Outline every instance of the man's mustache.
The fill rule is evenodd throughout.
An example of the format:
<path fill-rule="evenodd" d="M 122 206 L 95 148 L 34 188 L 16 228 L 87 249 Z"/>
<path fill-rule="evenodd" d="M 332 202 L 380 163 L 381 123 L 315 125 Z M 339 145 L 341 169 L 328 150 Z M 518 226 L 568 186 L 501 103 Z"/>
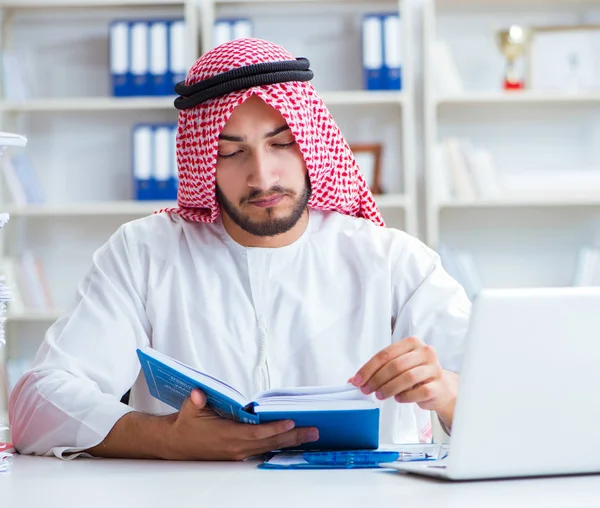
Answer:
<path fill-rule="evenodd" d="M 278 195 L 289 194 L 294 195 L 295 191 L 291 189 L 287 189 L 281 186 L 274 186 L 266 192 L 258 190 L 253 190 L 245 197 L 241 200 L 240 204 L 244 204 L 250 201 L 261 199 L 267 199 Z"/>

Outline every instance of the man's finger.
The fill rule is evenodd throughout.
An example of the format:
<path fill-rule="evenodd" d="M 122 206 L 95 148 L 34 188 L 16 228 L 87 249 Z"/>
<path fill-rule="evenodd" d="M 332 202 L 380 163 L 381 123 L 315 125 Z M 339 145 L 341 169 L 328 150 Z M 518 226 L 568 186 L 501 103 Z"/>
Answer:
<path fill-rule="evenodd" d="M 205 410 L 206 406 L 206 396 L 201 390 L 195 389 L 190 393 L 190 396 L 185 399 L 180 409 L 180 413 L 192 415 L 192 414 Z"/>
<path fill-rule="evenodd" d="M 297 447 L 304 443 L 318 440 L 318 433 L 317 429 L 309 428 L 294 429 L 283 434 L 279 434 L 266 439 L 254 441 L 245 440 L 239 442 L 239 445 L 232 455 L 235 460 L 242 460 L 250 457 L 264 454 L 276 450 Z"/>
<path fill-rule="evenodd" d="M 424 364 L 426 362 L 426 358 L 421 349 L 415 349 L 405 354 L 393 359 L 378 370 L 362 388 L 363 393 L 368 394 L 379 391 L 381 387 L 398 377 L 414 368 Z"/>
<path fill-rule="evenodd" d="M 351 380 L 352 384 L 357 387 L 361 387 L 368 383 L 373 375 L 386 364 L 395 358 L 411 351 L 422 345 L 421 341 L 414 337 L 409 337 L 389 346 L 372 357 L 356 374 Z"/>
<path fill-rule="evenodd" d="M 294 421 L 290 420 L 283 420 L 274 422 L 255 425 L 246 424 L 237 429 L 236 433 L 238 438 L 250 441 L 258 441 L 267 439 L 279 435 L 284 434 L 292 430 L 295 426 Z"/>
<path fill-rule="evenodd" d="M 297 447 L 305 443 L 314 442 L 318 441 L 319 437 L 319 431 L 315 428 L 308 427 L 295 429 L 284 434 L 280 434 L 264 440 L 259 443 L 257 448 L 262 450 L 254 454 L 266 453 L 275 450 L 279 450 L 287 448 Z"/>
<path fill-rule="evenodd" d="M 434 365 L 427 364 L 415 367 L 392 379 L 377 389 L 376 393 L 376 397 L 381 400 L 412 390 L 417 389 L 421 385 L 425 385 L 441 376 L 441 369 Z"/>
<path fill-rule="evenodd" d="M 423 403 L 432 400 L 439 396 L 440 392 L 440 380 L 436 380 L 428 383 L 425 383 L 415 388 L 403 392 L 395 396 L 395 400 L 400 403 Z"/>

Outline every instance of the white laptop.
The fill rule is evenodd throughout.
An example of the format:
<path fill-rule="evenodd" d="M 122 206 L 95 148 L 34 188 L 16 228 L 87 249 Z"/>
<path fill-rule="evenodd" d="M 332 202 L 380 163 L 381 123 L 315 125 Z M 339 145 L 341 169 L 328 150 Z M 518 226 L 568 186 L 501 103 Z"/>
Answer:
<path fill-rule="evenodd" d="M 466 347 L 448 457 L 441 462 L 398 462 L 385 465 L 402 471 L 454 480 L 592 473 L 600 473 L 600 288 L 547 288 L 540 289 L 485 290 L 475 299 Z"/>

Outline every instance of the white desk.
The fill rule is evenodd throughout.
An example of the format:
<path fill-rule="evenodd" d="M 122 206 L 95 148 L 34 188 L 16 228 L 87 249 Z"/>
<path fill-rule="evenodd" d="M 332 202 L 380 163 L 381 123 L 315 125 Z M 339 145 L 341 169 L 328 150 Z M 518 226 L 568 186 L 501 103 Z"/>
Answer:
<path fill-rule="evenodd" d="M 257 462 L 237 463 L 189 463 L 96 459 L 82 459 L 66 462 L 53 458 L 16 456 L 10 474 L 0 474 L 0 504 L 2 508 L 59 507 L 81 506 L 86 508 L 101 507 L 204 507 L 252 507 L 257 506 L 359 508 L 383 507 L 418 508 L 473 507 L 479 508 L 507 506 L 511 508 L 526 507 L 600 507 L 600 475 L 591 476 L 453 483 L 411 476 L 389 470 L 273 471 L 256 469 Z"/>

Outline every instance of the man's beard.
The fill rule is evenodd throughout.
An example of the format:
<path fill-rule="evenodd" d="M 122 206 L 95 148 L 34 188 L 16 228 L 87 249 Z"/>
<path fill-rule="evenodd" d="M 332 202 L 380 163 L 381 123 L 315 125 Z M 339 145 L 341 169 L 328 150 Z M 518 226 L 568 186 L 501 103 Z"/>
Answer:
<path fill-rule="evenodd" d="M 216 196 L 223 209 L 236 225 L 248 233 L 260 237 L 273 237 L 287 232 L 293 228 L 299 221 L 307 207 L 311 194 L 311 188 L 310 181 L 307 174 L 306 183 L 288 216 L 277 218 L 271 217 L 274 211 L 273 207 L 264 209 L 269 217 L 262 221 L 254 221 L 245 215 L 226 198 L 218 186 L 216 188 Z M 257 190 L 252 192 L 242 200 L 242 203 L 257 199 L 280 194 L 296 195 L 295 191 L 278 186 L 274 186 L 266 193 Z"/>

